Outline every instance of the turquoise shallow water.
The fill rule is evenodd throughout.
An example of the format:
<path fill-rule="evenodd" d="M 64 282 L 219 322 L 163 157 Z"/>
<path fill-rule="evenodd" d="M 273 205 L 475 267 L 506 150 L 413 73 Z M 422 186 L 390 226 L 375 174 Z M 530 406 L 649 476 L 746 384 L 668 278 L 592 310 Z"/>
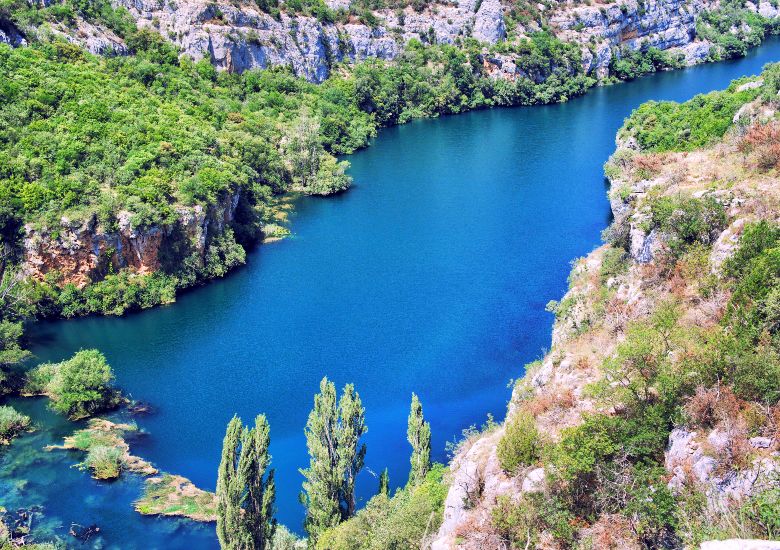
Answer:
<path fill-rule="evenodd" d="M 181 296 L 175 305 L 121 318 L 94 318 L 38 325 L 33 331 L 34 351 L 39 360 L 59 360 L 84 347 L 101 348 L 116 371 L 119 385 L 134 398 L 153 403 L 156 413 L 136 419 L 147 434 L 132 441 L 132 450 L 164 470 L 187 476 L 202 488 L 213 489 L 225 424 L 235 412 L 247 420 L 264 411 L 271 422 L 273 463 L 277 470 L 279 519 L 299 532 L 304 511 L 296 499 L 307 459 L 302 429 L 320 378 L 326 374 L 340 385 L 354 381 L 367 409 L 367 467 L 358 480 L 361 501 L 372 495 L 378 482 L 373 474 L 388 465 L 392 484 L 401 485 L 407 477 L 409 450 L 404 437 L 411 391 L 419 393 L 433 428 L 435 459 L 446 460 L 444 445 L 471 424 L 484 422 L 487 412 L 503 418 L 510 379 L 523 375 L 523 364 L 540 356 L 550 337 L 551 316 L 543 310 L 546 302 L 564 294 L 571 260 L 593 249 L 610 217 L 601 167 L 614 148 L 614 134 L 631 110 L 647 99 L 685 100 L 695 94 L 725 87 L 733 78 L 759 72 L 762 64 L 780 59 L 780 41 L 771 41 L 745 59 L 656 75 L 627 84 L 599 89 L 564 105 L 482 111 L 383 130 L 371 147 L 350 157 L 355 188 L 334 198 L 301 200 L 292 219 L 293 238 L 261 248 L 232 276 Z M 130 509 L 142 483 L 132 475 L 117 483 L 98 483 L 72 467 L 80 458 L 70 452 L 41 453 L 42 445 L 58 441 L 74 427 L 48 412 L 43 401 L 15 401 L 44 428 L 0 452 L 0 503 L 8 508 L 36 504 L 44 507 L 39 533 L 52 532 L 64 537 L 71 522 L 100 524 L 103 535 L 88 546 L 127 548 L 216 548 L 213 528 L 184 521 L 140 517 Z"/>

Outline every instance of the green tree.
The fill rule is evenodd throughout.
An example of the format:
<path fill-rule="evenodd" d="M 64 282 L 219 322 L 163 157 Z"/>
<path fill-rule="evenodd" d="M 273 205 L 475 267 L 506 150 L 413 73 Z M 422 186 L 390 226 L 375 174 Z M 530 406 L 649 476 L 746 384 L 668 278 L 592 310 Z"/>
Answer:
<path fill-rule="evenodd" d="M 263 550 L 270 547 L 276 527 L 274 516 L 275 491 L 274 470 L 268 468 L 271 460 L 268 450 L 270 442 L 270 428 L 265 415 L 260 414 L 255 421 L 255 427 L 251 429 L 243 427 L 240 419 L 234 416 L 227 426 L 217 480 L 217 535 L 222 548 L 228 550 Z"/>
<path fill-rule="evenodd" d="M 305 431 L 310 459 L 310 468 L 301 470 L 305 478 L 301 499 L 307 509 L 305 527 L 313 543 L 326 528 L 335 526 L 354 515 L 355 509 L 354 489 L 356 476 L 363 467 L 366 450 L 365 444 L 360 444 L 360 438 L 366 433 L 365 412 L 359 395 L 352 384 L 346 384 L 337 404 L 336 386 L 325 377 L 320 383 L 320 393 L 314 396 L 314 407 L 309 415 Z"/>
<path fill-rule="evenodd" d="M 30 352 L 22 348 L 19 342 L 23 334 L 23 326 L 21 322 L 13 322 L 4 320 L 0 322 L 0 396 L 8 392 L 12 384 L 8 373 L 5 369 L 22 361 L 30 356 Z"/>
<path fill-rule="evenodd" d="M 389 473 L 387 468 L 385 468 L 379 477 L 379 483 L 378 494 L 383 494 L 389 496 L 389 490 L 390 492 L 389 483 Z"/>
<path fill-rule="evenodd" d="M 412 454 L 410 459 L 411 467 L 409 478 L 409 483 L 414 485 L 418 484 L 424 480 L 431 465 L 430 459 L 431 449 L 431 434 L 430 423 L 425 421 L 421 403 L 417 395 L 413 393 L 408 421 L 407 438 L 412 447 Z"/>
<path fill-rule="evenodd" d="M 27 373 L 25 385 L 22 392 L 32 395 L 36 394 L 49 396 L 51 400 L 50 406 L 53 410 L 74 420 L 80 419 L 117 406 L 121 400 L 121 395 L 113 386 L 114 374 L 104 355 L 96 349 L 78 351 L 71 359 L 55 364 L 48 363 L 39 365 Z"/>

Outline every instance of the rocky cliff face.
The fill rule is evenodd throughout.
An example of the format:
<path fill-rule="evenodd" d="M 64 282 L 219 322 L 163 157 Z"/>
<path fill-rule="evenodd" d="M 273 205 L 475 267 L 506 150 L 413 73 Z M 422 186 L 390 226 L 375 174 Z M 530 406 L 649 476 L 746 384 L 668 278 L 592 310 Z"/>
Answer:
<path fill-rule="evenodd" d="M 583 45 L 583 67 L 601 77 L 607 76 L 609 63 L 619 52 L 621 48 L 636 50 L 648 47 L 654 47 L 664 50 L 679 51 L 684 54 L 688 64 L 698 63 L 706 59 L 710 48 L 709 44 L 696 40 L 696 18 L 702 11 L 716 9 L 719 4 L 718 0 L 691 0 L 683 3 L 678 0 L 652 0 L 641 2 L 630 0 L 619 4 L 580 6 L 560 11 L 551 17 L 550 22 L 559 37 L 566 41 L 575 42 Z"/>
<path fill-rule="evenodd" d="M 260 11 L 254 3 L 196 0 L 113 0 L 114 4 L 127 9 L 140 26 L 155 29 L 195 60 L 208 55 L 218 69 L 233 71 L 289 65 L 296 74 L 318 83 L 327 78 L 334 63 L 372 58 L 393 60 L 410 40 L 450 44 L 464 38 L 473 38 L 485 44 L 492 44 L 507 38 L 506 7 L 500 0 L 461 0 L 428 4 L 420 13 L 409 7 L 403 10 L 378 10 L 373 13 L 379 23 L 371 27 L 350 16 L 344 23 L 322 22 L 313 17 L 282 15 L 276 18 Z M 544 9 L 544 18 L 553 32 L 561 39 L 581 46 L 584 70 L 600 79 L 608 76 L 610 62 L 624 48 L 640 50 L 651 46 L 681 53 L 689 65 L 708 59 L 712 45 L 696 37 L 696 18 L 702 11 L 718 9 L 720 0 L 627 0 L 620 3 L 586 5 L 561 2 Z M 84 46 L 93 53 L 107 55 L 127 53 L 127 46 L 112 31 L 79 20 L 75 29 L 53 24 L 51 32 Z M 523 75 L 514 64 L 512 56 L 491 54 L 485 57 L 486 68 L 492 76 L 511 80 Z M 770 2 L 762 2 L 747 7 L 767 17 L 777 17 L 780 13 Z M 0 40 L 19 45 L 24 38 L 0 25 Z M 541 27 L 538 20 L 516 30 L 518 38 Z M 349 0 L 328 0 L 332 9 L 349 8 Z"/>
<path fill-rule="evenodd" d="M 40 229 L 29 224 L 25 227 L 23 268 L 28 276 L 42 281 L 49 273 L 55 276 L 60 284 L 74 284 L 80 287 L 101 278 L 109 267 L 115 269 L 128 268 L 137 274 L 150 274 L 160 269 L 160 251 L 174 238 L 186 237 L 202 263 L 205 259 L 207 243 L 210 237 L 220 234 L 233 220 L 240 196 L 236 194 L 224 198 L 216 204 L 207 208 L 199 205 L 192 207 L 182 207 L 178 209 L 179 218 L 176 223 L 166 226 L 154 226 L 143 228 L 134 228 L 128 215 L 120 214 L 117 227 L 109 229 L 102 226 L 94 216 L 85 221 L 74 221 L 62 218 L 58 227 Z"/>
<path fill-rule="evenodd" d="M 478 5 L 476 0 L 461 0 L 456 4 L 434 4 L 419 14 L 410 8 L 399 12 L 383 10 L 375 12 L 382 24 L 372 28 L 356 21 L 345 23 L 323 23 L 312 17 L 282 15 L 277 19 L 258 10 L 254 4 L 215 3 L 196 0 L 161 2 L 154 0 L 116 0 L 116 4 L 128 9 L 140 26 L 154 28 L 181 48 L 183 52 L 197 60 L 207 55 L 218 68 L 232 71 L 288 65 L 297 74 L 315 82 L 321 82 L 328 76 L 333 63 L 344 61 L 352 62 L 368 58 L 394 59 L 410 39 L 417 39 L 425 42 L 452 43 L 459 37 L 472 37 L 484 42 L 493 43 L 505 37 L 503 10 L 499 0 L 485 0 Z"/>
<path fill-rule="evenodd" d="M 4 19 L 0 18 L 0 43 L 4 43 L 13 47 L 24 46 L 27 42 L 24 36 L 18 28 L 11 22 Z"/>

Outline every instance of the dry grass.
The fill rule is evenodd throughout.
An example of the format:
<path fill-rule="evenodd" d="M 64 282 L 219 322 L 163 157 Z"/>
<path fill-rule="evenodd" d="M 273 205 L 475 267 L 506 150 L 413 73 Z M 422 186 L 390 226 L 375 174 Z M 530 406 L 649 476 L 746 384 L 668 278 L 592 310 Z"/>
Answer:
<path fill-rule="evenodd" d="M 780 168 L 780 125 L 775 121 L 766 124 L 756 123 L 750 126 L 738 144 L 738 148 L 745 156 L 745 163 L 748 168 L 754 168 L 762 172 L 774 169 Z"/>

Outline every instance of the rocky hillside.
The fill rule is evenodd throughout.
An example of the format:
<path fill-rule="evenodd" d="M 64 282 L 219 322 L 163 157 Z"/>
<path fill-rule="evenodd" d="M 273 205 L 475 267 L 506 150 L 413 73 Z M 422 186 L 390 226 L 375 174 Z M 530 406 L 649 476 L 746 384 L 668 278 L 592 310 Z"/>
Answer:
<path fill-rule="evenodd" d="M 617 150 L 606 165 L 614 222 L 604 236 L 608 243 L 577 262 L 565 298 L 549 306 L 556 314 L 552 350 L 541 360 L 528 366 L 525 376 L 515 386 L 505 424 L 464 442 L 452 463 L 443 523 L 431 547 L 437 549 L 696 547 L 706 539 L 780 538 L 780 361 L 776 315 L 780 284 L 780 123 L 778 119 L 780 66 L 774 65 L 757 79 L 734 82 L 728 90 L 698 97 L 682 105 L 666 102 L 645 104 L 630 117 L 619 134 Z M 734 541 L 705 548 L 775 547 Z"/>
<path fill-rule="evenodd" d="M 233 71 L 280 66 L 291 67 L 295 73 L 317 83 L 326 79 L 336 64 L 371 58 L 394 60 L 412 39 L 425 44 L 458 44 L 471 39 L 483 44 L 485 61 L 494 76 L 509 79 L 527 76 L 527 70 L 516 66 L 515 56 L 504 48 L 489 47 L 505 40 L 512 44 L 537 31 L 548 30 L 564 42 L 576 44 L 581 51 L 583 70 L 601 80 L 609 76 L 611 66 L 627 52 L 646 51 L 651 47 L 678 55 L 686 65 L 733 55 L 722 37 L 755 43 L 755 34 L 763 35 L 765 22 L 777 19 L 778 10 L 768 1 L 730 5 L 718 0 L 634 0 L 594 2 L 547 1 L 535 4 L 524 0 L 460 0 L 449 2 L 376 2 L 329 0 L 325 3 L 271 2 L 180 0 L 112 0 L 113 6 L 127 11 L 138 26 L 155 30 L 195 60 L 208 56 L 217 68 Z M 131 50 L 115 26 L 84 13 L 64 21 L 54 16 L 44 24 L 18 29 L 12 21 L 0 19 L 0 41 L 21 45 L 29 33 L 38 38 L 53 33 L 101 55 L 122 55 Z M 712 19 L 707 14 L 726 14 Z"/>

